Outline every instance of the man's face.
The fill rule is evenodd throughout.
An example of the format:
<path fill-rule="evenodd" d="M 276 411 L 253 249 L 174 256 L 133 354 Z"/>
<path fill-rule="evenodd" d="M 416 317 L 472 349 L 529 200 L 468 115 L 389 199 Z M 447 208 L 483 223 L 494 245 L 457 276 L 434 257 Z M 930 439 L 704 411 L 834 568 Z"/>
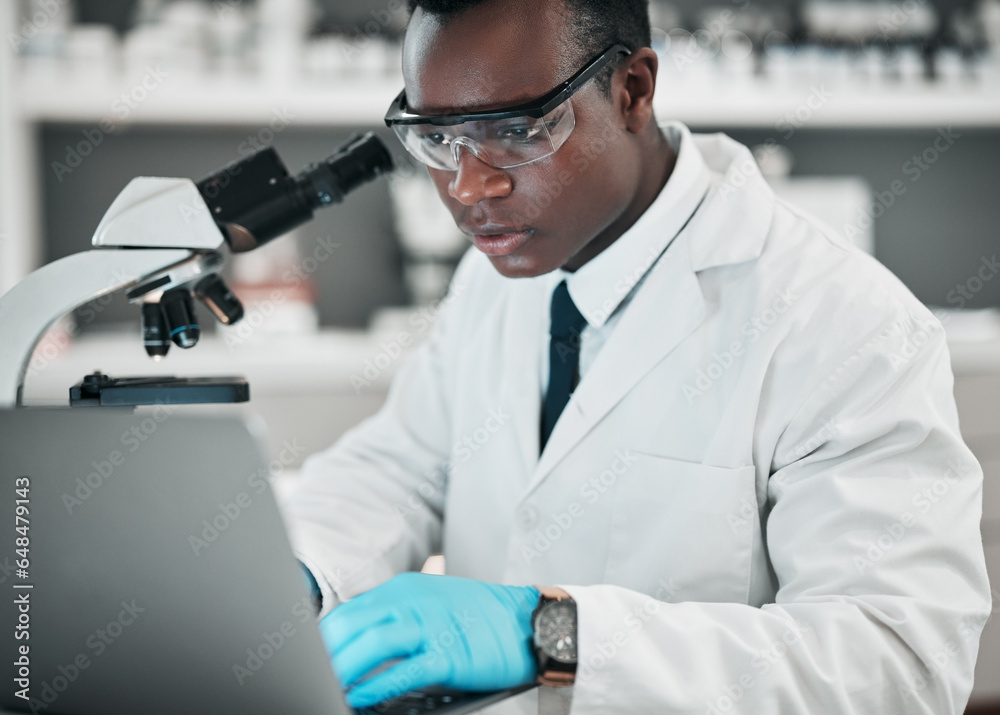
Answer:
<path fill-rule="evenodd" d="M 629 140 L 621 112 L 591 80 L 572 99 L 577 127 L 557 153 L 532 163 L 509 169 L 496 169 L 478 159 L 466 149 L 461 149 L 458 172 L 428 169 L 442 199 L 458 225 L 489 258 L 498 271 L 506 277 L 538 276 L 562 266 L 574 271 L 622 233 L 616 226 L 638 191 L 638 161 L 634 145 Z M 404 46 L 403 68 L 408 107 L 421 114 L 454 113 L 512 106 L 545 94 L 567 79 L 590 58 L 579 60 L 573 51 L 568 21 L 558 0 L 495 0 L 470 9 L 446 22 L 418 9 L 411 20 Z"/>

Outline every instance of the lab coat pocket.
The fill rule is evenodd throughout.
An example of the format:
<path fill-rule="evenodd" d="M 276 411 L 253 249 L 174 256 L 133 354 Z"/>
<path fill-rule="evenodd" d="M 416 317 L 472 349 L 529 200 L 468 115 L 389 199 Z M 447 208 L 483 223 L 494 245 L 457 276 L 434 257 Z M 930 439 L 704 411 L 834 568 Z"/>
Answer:
<path fill-rule="evenodd" d="M 759 529 L 753 466 L 726 468 L 683 461 L 633 450 L 634 461 L 615 482 L 611 533 L 605 581 L 645 593 L 665 601 L 748 602 L 752 547 Z"/>

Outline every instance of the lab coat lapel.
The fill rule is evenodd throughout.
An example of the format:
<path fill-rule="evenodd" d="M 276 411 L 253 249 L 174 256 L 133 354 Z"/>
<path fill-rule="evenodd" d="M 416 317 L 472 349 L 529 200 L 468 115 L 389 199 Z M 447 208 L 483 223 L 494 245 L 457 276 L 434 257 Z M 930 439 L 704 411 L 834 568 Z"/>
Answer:
<path fill-rule="evenodd" d="M 659 362 L 698 327 L 704 318 L 705 306 L 697 276 L 691 267 L 686 232 L 682 232 L 653 266 L 643 285 L 639 288 L 616 328 L 573 394 L 557 423 L 541 456 L 528 489 L 529 493 L 547 476 L 558 462 Z"/>
<path fill-rule="evenodd" d="M 538 353 L 542 334 L 540 302 L 547 305 L 548 296 L 542 284 L 535 284 L 535 292 L 521 294 L 519 312 L 526 332 L 518 334 L 516 326 L 509 326 L 507 355 L 523 371 L 516 384 L 524 385 L 522 378 L 529 380 L 529 389 L 510 395 L 519 405 L 521 420 L 517 420 L 521 444 L 532 477 L 524 496 L 529 495 L 567 454 L 592 430 L 651 369 L 693 333 L 705 318 L 706 306 L 697 273 L 710 268 L 755 260 L 761 253 L 774 215 L 774 194 L 760 173 L 749 150 L 728 137 L 719 134 L 695 137 L 695 143 L 721 177 L 710 185 L 703 174 L 692 189 L 703 199 L 669 246 L 652 267 L 614 331 L 570 399 L 558 421 L 540 458 L 538 427 L 540 409 Z"/>
<path fill-rule="evenodd" d="M 518 279 L 516 288 L 511 291 L 511 305 L 506 314 L 506 323 L 503 330 L 504 377 L 501 394 L 509 399 L 521 457 L 526 475 L 531 475 L 537 467 L 540 444 L 540 412 L 541 408 L 539 355 L 543 349 L 547 351 L 547 347 L 541 344 L 546 331 L 542 321 L 547 319 L 546 309 L 538 307 L 547 305 L 548 298 L 547 287 L 543 280 Z"/>

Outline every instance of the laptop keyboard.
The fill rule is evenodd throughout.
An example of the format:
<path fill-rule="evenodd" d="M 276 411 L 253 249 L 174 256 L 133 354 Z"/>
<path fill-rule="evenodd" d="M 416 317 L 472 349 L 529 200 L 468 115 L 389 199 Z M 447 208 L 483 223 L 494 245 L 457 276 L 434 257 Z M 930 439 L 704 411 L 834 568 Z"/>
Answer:
<path fill-rule="evenodd" d="M 421 691 L 413 691 L 374 706 L 354 711 L 358 715 L 418 715 L 422 713 L 431 712 L 453 707 L 476 697 L 476 694 L 450 693 L 433 693 Z"/>

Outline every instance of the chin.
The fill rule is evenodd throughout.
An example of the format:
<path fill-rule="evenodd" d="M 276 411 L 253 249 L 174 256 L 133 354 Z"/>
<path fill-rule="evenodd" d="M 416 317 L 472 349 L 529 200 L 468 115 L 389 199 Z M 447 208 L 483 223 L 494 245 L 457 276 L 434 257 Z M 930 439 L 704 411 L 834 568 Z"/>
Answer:
<path fill-rule="evenodd" d="M 509 255 L 507 256 L 488 256 L 491 263 L 500 274 L 508 278 L 529 278 L 543 275 L 556 269 L 558 265 L 548 265 L 531 257 Z"/>

